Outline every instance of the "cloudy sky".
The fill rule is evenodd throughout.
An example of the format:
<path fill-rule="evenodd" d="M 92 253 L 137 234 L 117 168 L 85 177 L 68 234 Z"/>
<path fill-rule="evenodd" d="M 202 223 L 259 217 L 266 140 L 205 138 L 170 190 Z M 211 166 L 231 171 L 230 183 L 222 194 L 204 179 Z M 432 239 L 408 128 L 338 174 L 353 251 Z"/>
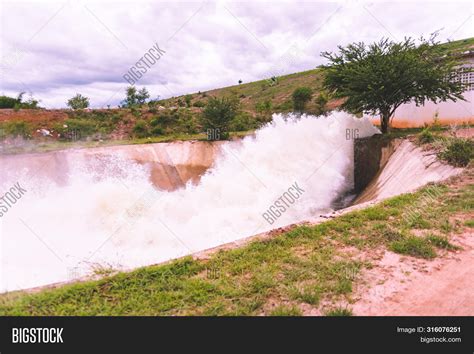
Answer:
<path fill-rule="evenodd" d="M 473 6 L 470 1 L 458 2 L 374 2 L 351 1 L 333 2 L 311 1 L 250 1 L 246 2 L 212 1 L 173 2 L 151 1 L 120 2 L 114 1 L 46 1 L 24 2 L 1 0 L 0 62 L 0 94 L 16 95 L 21 91 L 31 93 L 47 108 L 64 108 L 66 100 L 78 92 L 91 98 L 92 107 L 116 106 L 123 97 L 127 83 L 122 76 L 156 44 L 165 52 L 155 64 L 150 66 L 136 85 L 147 87 L 153 98 L 158 96 L 162 98 L 236 84 L 240 80 L 247 82 L 313 68 L 323 62 L 319 53 L 356 41 L 372 42 L 386 36 L 398 41 L 406 36 L 419 37 L 440 30 L 439 40 L 455 40 L 474 36 Z"/>

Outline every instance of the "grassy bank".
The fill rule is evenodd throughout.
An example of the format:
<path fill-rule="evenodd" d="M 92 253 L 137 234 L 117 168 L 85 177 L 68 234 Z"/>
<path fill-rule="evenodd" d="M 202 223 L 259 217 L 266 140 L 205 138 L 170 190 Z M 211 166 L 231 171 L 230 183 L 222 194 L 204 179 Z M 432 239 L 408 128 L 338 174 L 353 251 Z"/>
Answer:
<path fill-rule="evenodd" d="M 145 267 L 129 273 L 119 273 L 97 281 L 90 281 L 33 294 L 15 292 L 0 296 L 0 315 L 261 315 L 299 315 L 310 309 L 317 309 L 326 315 L 351 315 L 351 309 L 336 307 L 330 304 L 341 301 L 350 304 L 355 283 L 361 280 L 364 269 L 375 266 L 369 261 L 361 261 L 356 252 L 371 252 L 385 249 L 415 257 L 431 259 L 440 253 L 453 250 L 457 247 L 450 242 L 450 237 L 455 233 L 466 231 L 474 222 L 465 215 L 471 215 L 474 204 L 474 171 L 470 167 L 463 176 L 447 184 L 430 185 L 414 193 L 395 197 L 367 209 L 352 212 L 323 223 L 311 226 L 300 226 L 266 240 L 255 241 L 241 248 L 217 252 L 206 260 L 194 260 L 189 257 L 165 265 Z M 422 202 L 430 194 L 430 203 Z"/>

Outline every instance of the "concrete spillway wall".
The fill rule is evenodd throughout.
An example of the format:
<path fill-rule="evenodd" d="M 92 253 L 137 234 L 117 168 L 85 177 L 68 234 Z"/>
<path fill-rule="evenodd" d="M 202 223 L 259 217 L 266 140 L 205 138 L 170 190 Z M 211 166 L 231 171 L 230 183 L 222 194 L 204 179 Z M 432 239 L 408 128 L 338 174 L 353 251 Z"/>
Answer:
<path fill-rule="evenodd" d="M 60 184 L 65 183 L 72 168 L 79 163 L 92 166 L 96 170 L 101 164 L 101 160 L 105 164 L 108 158 L 119 156 L 144 166 L 150 170 L 150 181 L 159 189 L 171 191 L 183 187 L 190 181 L 194 184 L 198 183 L 200 178 L 212 165 L 221 151 L 223 144 L 229 144 L 229 142 L 183 141 L 176 142 L 136 145 L 129 145 L 84 149 L 75 149 L 44 153 L 38 153 L 15 155 L 0 155 L 0 164 L 4 171 L 20 170 L 26 168 L 29 174 L 41 178 L 47 178 Z"/>
<path fill-rule="evenodd" d="M 354 149 L 354 179 L 355 191 L 358 195 L 353 204 L 357 204 L 385 199 L 397 195 L 413 191 L 428 183 L 440 181 L 460 173 L 462 169 L 453 167 L 438 160 L 434 151 L 426 151 L 408 139 L 388 139 L 378 134 L 369 138 L 355 140 Z"/>

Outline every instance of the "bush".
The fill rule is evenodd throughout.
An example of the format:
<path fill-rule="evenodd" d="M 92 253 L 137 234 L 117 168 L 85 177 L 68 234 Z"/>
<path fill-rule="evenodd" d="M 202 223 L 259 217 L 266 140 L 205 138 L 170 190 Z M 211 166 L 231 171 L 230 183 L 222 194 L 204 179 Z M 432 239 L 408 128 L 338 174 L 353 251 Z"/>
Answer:
<path fill-rule="evenodd" d="M 195 107 L 199 107 L 200 108 L 205 106 L 205 103 L 203 101 L 199 100 L 193 103 L 194 108 Z"/>
<path fill-rule="evenodd" d="M 0 109 L 13 109 L 18 102 L 19 101 L 15 98 L 6 96 L 2 95 L 4 96 L 0 96 Z"/>
<path fill-rule="evenodd" d="M 292 96 L 293 102 L 293 106 L 295 111 L 303 112 L 305 108 L 307 102 L 310 101 L 312 94 L 312 90 L 308 87 L 300 87 L 296 89 L 295 89 Z"/>
<path fill-rule="evenodd" d="M 447 146 L 438 156 L 443 160 L 447 161 L 449 164 L 462 167 L 467 166 L 472 159 L 474 154 L 474 141 L 467 139 L 456 138 L 449 142 Z"/>
<path fill-rule="evenodd" d="M 145 120 L 138 120 L 135 124 L 132 130 L 133 133 L 136 137 L 141 138 L 146 137 L 149 135 L 148 126 Z"/>
<path fill-rule="evenodd" d="M 231 122 L 229 125 L 229 129 L 232 131 L 245 131 L 253 129 L 255 129 L 257 124 L 255 120 L 250 114 L 246 112 L 242 112 L 236 116 L 235 117 Z"/>
<path fill-rule="evenodd" d="M 63 123 L 67 127 L 62 126 L 56 130 L 63 136 L 67 136 L 73 132 L 75 136 L 79 136 L 83 138 L 93 135 L 99 131 L 99 124 L 93 121 L 86 119 L 68 119 Z"/>
<path fill-rule="evenodd" d="M 5 135 L 13 136 L 15 137 L 20 136 L 24 138 L 26 138 L 30 137 L 31 133 L 31 127 L 27 122 L 21 121 L 9 121 L 3 124 L 3 128 L 5 132 Z"/>
<path fill-rule="evenodd" d="M 164 131 L 162 127 L 156 126 L 151 129 L 151 135 L 155 136 L 159 136 L 164 134 Z"/>
<path fill-rule="evenodd" d="M 150 124 L 152 127 L 156 127 L 156 126 L 160 125 L 161 121 L 159 117 L 155 117 L 150 120 Z"/>
<path fill-rule="evenodd" d="M 424 144 L 431 143 L 435 140 L 433 135 L 430 129 L 425 127 L 418 137 L 418 139 L 419 143 Z"/>
<path fill-rule="evenodd" d="M 212 97 L 209 100 L 207 105 L 203 112 L 202 119 L 202 125 L 204 130 L 211 129 L 219 129 L 221 138 L 223 139 L 228 135 L 226 134 L 229 130 L 229 126 L 231 122 L 237 114 L 239 109 L 239 102 L 234 98 L 216 98 Z"/>
<path fill-rule="evenodd" d="M 27 101 L 23 101 L 23 98 L 24 92 L 20 92 L 17 98 L 9 97 L 4 95 L 0 96 L 0 109 L 13 109 L 18 110 L 23 108 L 24 109 L 35 109 L 39 108 L 38 105 L 39 101 L 34 99 L 31 96 Z"/>
<path fill-rule="evenodd" d="M 327 104 L 329 100 L 328 96 L 325 92 L 322 92 L 316 97 L 315 101 L 314 99 L 316 105 L 315 114 L 318 115 L 324 115 L 326 114 L 328 110 L 327 108 Z"/>
<path fill-rule="evenodd" d="M 191 101 L 193 96 L 190 94 L 189 94 L 185 96 L 185 102 L 187 107 L 190 107 L 191 105 Z"/>
<path fill-rule="evenodd" d="M 255 108 L 258 113 L 270 112 L 272 108 L 272 102 L 269 100 L 264 100 L 266 101 L 256 103 Z"/>

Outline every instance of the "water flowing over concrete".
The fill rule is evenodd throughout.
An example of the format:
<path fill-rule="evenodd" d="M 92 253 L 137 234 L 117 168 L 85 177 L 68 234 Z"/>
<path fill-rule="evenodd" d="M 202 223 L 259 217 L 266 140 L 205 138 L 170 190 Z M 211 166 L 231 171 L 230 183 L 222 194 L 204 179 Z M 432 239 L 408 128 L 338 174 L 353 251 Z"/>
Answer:
<path fill-rule="evenodd" d="M 149 171 L 149 179 L 152 184 L 159 189 L 171 191 L 185 186 L 189 181 L 194 184 L 198 183 L 201 176 L 210 168 L 220 152 L 223 142 L 217 141 L 212 142 L 200 141 L 176 141 L 178 142 L 137 145 L 126 145 L 84 149 L 75 149 L 44 153 L 39 153 L 16 155 L 6 155 L 0 156 L 0 162 L 3 172 L 0 181 L 8 180 L 11 175 L 26 167 L 26 179 L 34 176 L 54 181 L 62 185 L 67 184 L 68 176 L 74 172 L 74 168 L 79 165 L 96 173 L 105 171 L 105 165 L 122 159 L 136 162 Z M 238 144 L 238 142 L 232 142 L 229 144 Z"/>
<path fill-rule="evenodd" d="M 0 291 L 20 289 L 73 280 L 92 273 L 96 268 L 128 269 L 161 262 L 187 255 L 286 225 L 310 219 L 331 211 L 333 200 L 353 189 L 353 140 L 346 132 L 356 132 L 361 138 L 378 133 L 368 119 L 359 119 L 338 111 L 327 117 L 275 115 L 273 122 L 238 142 L 192 142 L 75 150 L 45 154 L 33 154 L 1 157 L 3 173 L 0 180 L 0 190 L 5 191 L 18 181 L 28 191 L 1 219 L 0 252 L 1 256 Z M 262 215 L 295 183 L 303 191 L 296 202 L 288 204 L 270 224 Z"/>
<path fill-rule="evenodd" d="M 404 140 L 393 140 L 382 150 L 381 168 L 375 177 L 360 195 L 355 199 L 354 204 L 385 199 L 397 195 L 413 191 L 420 187 L 425 185 L 430 182 L 435 182 L 443 180 L 462 172 L 462 168 L 455 168 L 439 161 L 433 151 L 423 151 L 421 147 L 417 146 L 405 138 Z"/>

